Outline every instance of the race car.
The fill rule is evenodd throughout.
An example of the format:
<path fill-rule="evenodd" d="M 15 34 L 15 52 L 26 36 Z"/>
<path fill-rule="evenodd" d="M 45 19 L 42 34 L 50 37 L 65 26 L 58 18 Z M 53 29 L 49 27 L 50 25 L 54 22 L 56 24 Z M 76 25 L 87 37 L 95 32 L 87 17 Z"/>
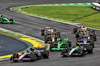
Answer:
<path fill-rule="evenodd" d="M 82 47 L 77 46 L 75 47 L 74 45 L 74 47 L 70 49 L 66 49 L 62 50 L 61 55 L 63 55 L 63 57 L 68 56 L 76 56 L 74 55 L 80 56 L 84 56 L 84 50 L 86 50 Z"/>
<path fill-rule="evenodd" d="M 27 52 L 28 53 L 22 53 L 24 54 L 20 55 L 17 53 L 13 54 L 13 56 L 11 56 L 10 60 L 13 60 L 13 62 L 24 61 L 36 61 L 36 57 L 35 53 L 31 53 Z"/>
<path fill-rule="evenodd" d="M 82 25 L 80 29 L 80 26 L 77 27 L 73 29 L 76 30 L 75 33 L 76 38 L 79 38 L 85 35 L 89 37 L 91 37 L 89 38 L 95 41 L 97 40 L 96 35 L 96 34 L 95 30 L 94 30 L 87 28 L 82 28 Z"/>
<path fill-rule="evenodd" d="M 54 32 L 48 35 L 45 35 L 44 38 L 45 43 L 49 43 L 49 44 L 58 40 L 56 39 L 62 37 L 60 36 L 60 32 L 59 34 L 57 33 L 55 34 Z"/>
<path fill-rule="evenodd" d="M 57 32 L 55 28 L 54 30 L 53 27 L 43 27 L 45 28 L 41 30 L 41 34 L 42 36 L 49 35 L 53 33 L 57 34 L 55 35 L 60 35 L 60 32 Z"/>
<path fill-rule="evenodd" d="M 32 49 L 34 48 L 30 48 L 30 51 L 25 52 L 27 53 L 22 53 L 22 55 L 20 55 L 17 53 L 16 53 L 11 56 L 10 60 L 13 60 L 13 62 L 24 61 L 34 61 L 39 60 L 43 58 L 48 58 L 49 56 L 49 51 L 47 50 L 43 47 L 35 47 L 37 48 Z"/>
<path fill-rule="evenodd" d="M 85 27 L 81 25 L 76 25 L 74 29 L 73 28 L 73 33 L 76 33 L 78 29 L 79 30 L 86 28 Z"/>
<path fill-rule="evenodd" d="M 83 37 L 85 38 L 80 38 L 76 40 L 76 45 L 78 46 L 79 45 L 83 45 L 83 46 L 87 45 L 91 45 L 94 49 L 95 45 L 94 47 L 94 41 L 90 39 Z"/>
<path fill-rule="evenodd" d="M 91 38 L 95 41 L 97 40 L 96 35 L 96 34 L 95 30 L 89 30 L 89 34 Z"/>
<path fill-rule="evenodd" d="M 77 30 L 76 34 L 75 32 L 76 38 L 78 38 L 82 35 L 86 35 L 89 36 L 89 31 L 85 29 L 79 29 L 81 30 Z"/>
<path fill-rule="evenodd" d="M 51 44 L 50 45 L 50 51 L 56 50 L 60 51 L 58 50 L 62 50 L 67 47 L 71 47 L 71 41 L 68 41 L 68 37 L 67 39 L 61 39 L 57 38 L 57 42 L 55 42 Z"/>
<path fill-rule="evenodd" d="M 39 51 L 42 55 L 42 58 L 49 58 L 49 49 L 48 49 L 45 47 L 35 47 L 35 49 Z"/>
<path fill-rule="evenodd" d="M 73 48 L 66 49 L 66 48 L 62 50 L 61 54 L 59 54 L 64 56 L 62 57 L 71 56 L 83 56 L 88 53 L 93 53 L 93 47 L 92 49 L 91 45 L 87 46 L 83 46 L 79 45 L 80 46 L 73 46 Z"/>
<path fill-rule="evenodd" d="M 10 23 L 11 24 L 15 23 L 15 20 L 11 18 L 12 19 L 8 19 L 6 18 L 2 15 L 0 15 L 0 23 L 5 24 Z"/>
<path fill-rule="evenodd" d="M 47 32 L 51 34 L 53 31 L 54 33 L 53 27 L 45 27 L 41 30 L 41 34 L 42 36 L 47 34 Z"/>

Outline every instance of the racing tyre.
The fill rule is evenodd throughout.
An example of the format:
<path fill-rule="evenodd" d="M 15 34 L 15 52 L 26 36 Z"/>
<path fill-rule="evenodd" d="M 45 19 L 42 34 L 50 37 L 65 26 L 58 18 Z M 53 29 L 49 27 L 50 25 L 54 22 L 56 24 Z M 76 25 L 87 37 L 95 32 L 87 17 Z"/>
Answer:
<path fill-rule="evenodd" d="M 56 32 L 56 29 L 53 30 Z"/>
<path fill-rule="evenodd" d="M 1 24 L 4 24 L 2 21 Z"/>
<path fill-rule="evenodd" d="M 45 43 L 49 42 L 47 41 L 49 40 L 45 40 Z"/>
<path fill-rule="evenodd" d="M 13 62 L 18 62 L 18 60 L 13 60 Z"/>
<path fill-rule="evenodd" d="M 93 53 L 93 49 L 91 45 L 90 44 L 87 48 L 87 52 L 89 53 Z"/>
<path fill-rule="evenodd" d="M 36 57 L 37 58 L 35 53 L 31 53 L 30 56 L 32 60 L 30 61 L 36 61 Z"/>
<path fill-rule="evenodd" d="M 67 57 L 67 55 L 63 55 L 63 57 Z"/>
<path fill-rule="evenodd" d="M 93 35 L 93 38 L 95 42 L 96 40 L 96 35 Z"/>
<path fill-rule="evenodd" d="M 92 54 L 93 52 L 93 50 L 88 50 L 88 53 Z"/>
<path fill-rule="evenodd" d="M 40 56 L 38 56 L 38 60 L 41 60 L 43 58 Z"/>
<path fill-rule="evenodd" d="M 79 38 L 79 32 L 76 33 L 76 38 Z"/>
<path fill-rule="evenodd" d="M 63 54 L 63 57 L 67 57 L 69 55 L 65 55 L 65 53 L 68 53 L 68 49 L 63 49 L 61 53 L 62 56 Z"/>
<path fill-rule="evenodd" d="M 61 36 L 60 37 L 60 32 L 57 32 L 58 37 L 60 38 Z"/>
<path fill-rule="evenodd" d="M 83 57 L 84 55 L 84 53 L 83 53 L 79 56 Z"/>
<path fill-rule="evenodd" d="M 67 41 L 67 42 L 69 45 L 70 48 L 71 46 L 71 41 Z"/>
<path fill-rule="evenodd" d="M 41 32 L 41 36 L 45 35 L 44 34 L 44 31 L 46 30 L 42 29 Z"/>
<path fill-rule="evenodd" d="M 82 49 L 81 51 L 81 55 L 79 56 L 83 57 L 84 55 L 84 53 Z"/>
<path fill-rule="evenodd" d="M 14 24 L 13 23 L 14 20 L 12 18 L 8 21 L 12 21 L 10 24 Z"/>
<path fill-rule="evenodd" d="M 94 47 L 94 41 L 91 41 L 90 44 L 94 49 L 95 45 Z"/>
<path fill-rule="evenodd" d="M 76 33 L 77 31 L 77 29 L 75 27 L 73 30 L 73 33 Z"/>
<path fill-rule="evenodd" d="M 68 53 L 68 49 L 64 49 L 63 48 L 62 53 Z"/>
<path fill-rule="evenodd" d="M 43 51 L 42 55 L 44 58 L 48 58 L 49 56 L 49 51 L 45 50 L 46 51 Z"/>
<path fill-rule="evenodd" d="M 9 21 L 13 21 L 12 17 Z"/>
<path fill-rule="evenodd" d="M 2 19 L 1 24 L 4 24 Z"/>
<path fill-rule="evenodd" d="M 19 58 L 19 55 L 17 54 L 13 54 L 12 59 L 17 58 Z M 13 60 L 13 62 L 18 62 L 18 60 Z"/>
<path fill-rule="evenodd" d="M 55 45 L 51 44 L 50 45 L 50 51 L 53 51 L 51 49 L 55 47 L 53 46 Z"/>

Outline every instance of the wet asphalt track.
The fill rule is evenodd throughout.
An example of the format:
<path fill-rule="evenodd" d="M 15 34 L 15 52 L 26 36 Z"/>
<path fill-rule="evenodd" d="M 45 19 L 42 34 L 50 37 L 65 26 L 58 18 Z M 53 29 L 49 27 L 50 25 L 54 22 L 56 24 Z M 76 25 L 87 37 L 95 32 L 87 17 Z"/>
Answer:
<path fill-rule="evenodd" d="M 63 37 L 67 38 L 68 37 L 72 42 L 74 46 L 75 44 L 75 37 L 73 33 L 72 35 L 72 30 L 74 26 L 69 25 L 67 24 L 59 23 L 54 21 L 43 19 L 38 18 L 30 16 L 20 14 L 13 12 L 12 13 L 9 9 L 9 7 L 16 6 L 28 5 L 39 4 L 44 4 L 65 3 L 84 3 L 82 2 L 88 3 L 93 1 L 95 0 L 0 0 L 0 13 L 5 15 L 7 17 L 13 17 L 16 21 L 16 23 L 14 24 L 3 24 L 1 25 L 0 23 L 0 27 L 8 29 L 14 31 L 29 35 L 30 36 L 38 38 L 42 40 L 43 40 L 43 37 L 40 36 L 40 31 L 42 27 L 47 26 L 52 26 L 56 29 L 61 32 L 62 36 Z M 37 66 L 99 66 L 100 64 L 100 42 L 99 44 L 100 36 L 100 31 L 97 31 L 97 37 L 98 41 L 96 42 L 95 43 L 94 53 L 92 54 L 85 55 L 84 57 L 70 57 L 62 58 L 59 54 L 61 53 L 59 52 L 50 52 L 50 58 L 48 59 L 44 59 L 34 62 L 25 62 L 13 63 L 10 61 L 6 61 L 0 62 L 0 66 L 34 66 L 32 65 Z"/>

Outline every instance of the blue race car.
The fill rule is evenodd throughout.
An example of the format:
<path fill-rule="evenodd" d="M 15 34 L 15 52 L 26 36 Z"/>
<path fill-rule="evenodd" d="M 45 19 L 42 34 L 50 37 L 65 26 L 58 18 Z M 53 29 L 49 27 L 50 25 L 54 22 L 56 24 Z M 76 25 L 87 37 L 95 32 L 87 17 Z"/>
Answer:
<path fill-rule="evenodd" d="M 34 48 L 30 48 L 30 51 L 25 52 L 27 53 L 22 53 L 22 55 L 20 55 L 17 53 L 13 54 L 10 59 L 11 60 L 13 60 L 13 62 L 24 61 L 34 61 L 39 60 L 43 58 L 48 58 L 49 56 L 49 51 L 47 50 L 43 47 L 36 47 L 33 49 Z"/>
<path fill-rule="evenodd" d="M 80 46 L 84 45 L 83 46 L 87 45 L 91 45 L 94 49 L 94 41 L 90 39 L 86 38 L 79 38 L 78 40 L 77 38 L 76 44 L 77 46 L 82 45 Z"/>

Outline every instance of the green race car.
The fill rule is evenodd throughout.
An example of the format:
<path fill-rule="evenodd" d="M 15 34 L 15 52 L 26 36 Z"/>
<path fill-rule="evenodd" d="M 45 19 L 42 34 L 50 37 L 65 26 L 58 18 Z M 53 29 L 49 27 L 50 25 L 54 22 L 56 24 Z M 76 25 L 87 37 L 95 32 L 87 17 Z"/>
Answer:
<path fill-rule="evenodd" d="M 0 15 L 0 23 L 4 24 L 11 23 L 9 24 L 15 23 L 15 19 L 14 21 L 11 17 L 11 19 L 8 19 L 4 17 L 2 16 L 4 15 Z"/>
<path fill-rule="evenodd" d="M 66 48 L 71 47 L 71 41 L 68 41 L 68 37 L 67 39 L 61 39 L 57 38 L 57 42 L 51 43 L 50 46 L 50 51 L 57 50 L 62 50 Z"/>

